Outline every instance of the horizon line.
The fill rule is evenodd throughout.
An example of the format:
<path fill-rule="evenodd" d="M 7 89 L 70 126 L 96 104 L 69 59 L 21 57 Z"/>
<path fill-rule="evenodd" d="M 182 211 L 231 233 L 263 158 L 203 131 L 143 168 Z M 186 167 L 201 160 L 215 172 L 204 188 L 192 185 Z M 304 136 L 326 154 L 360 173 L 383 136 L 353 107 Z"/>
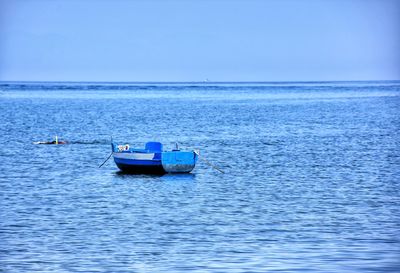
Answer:
<path fill-rule="evenodd" d="M 233 83 L 237 84 L 256 83 L 268 83 L 272 84 L 277 83 L 331 83 L 338 82 L 336 83 L 353 82 L 395 82 L 400 81 L 400 78 L 395 80 L 305 80 L 295 81 L 291 80 L 287 81 L 234 81 L 66 81 L 64 80 L 60 81 L 52 80 L 48 81 L 48 80 L 43 81 L 39 80 L 30 81 L 24 80 L 0 80 L 0 84 L 15 83 L 34 83 L 32 84 L 41 83 L 68 83 L 72 84 L 76 83 L 99 84 L 144 84 L 148 83 L 155 84 L 186 84 L 184 83 L 193 84 L 224 84 Z"/>

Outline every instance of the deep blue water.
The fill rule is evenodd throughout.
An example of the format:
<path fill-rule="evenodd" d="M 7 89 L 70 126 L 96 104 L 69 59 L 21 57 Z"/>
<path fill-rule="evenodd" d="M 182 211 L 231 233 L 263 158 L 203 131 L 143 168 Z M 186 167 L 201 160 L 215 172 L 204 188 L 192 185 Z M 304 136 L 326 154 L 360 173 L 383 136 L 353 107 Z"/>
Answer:
<path fill-rule="evenodd" d="M 318 82 L 314 83 L 183 83 L 179 84 L 135 83 L 130 84 L 48 83 L 1 83 L 0 89 L 0 272 L 400 272 L 400 82 Z M 121 174 L 111 160 L 99 169 L 98 165 L 110 154 L 109 136 L 120 142 L 140 147 L 148 140 L 162 141 L 166 148 L 172 148 L 175 141 L 187 149 L 199 148 L 203 157 L 226 172 L 221 174 L 200 161 L 191 174 L 155 176 Z M 61 138 L 70 141 L 69 145 L 32 145 L 34 141 L 51 140 L 56 133 Z"/>

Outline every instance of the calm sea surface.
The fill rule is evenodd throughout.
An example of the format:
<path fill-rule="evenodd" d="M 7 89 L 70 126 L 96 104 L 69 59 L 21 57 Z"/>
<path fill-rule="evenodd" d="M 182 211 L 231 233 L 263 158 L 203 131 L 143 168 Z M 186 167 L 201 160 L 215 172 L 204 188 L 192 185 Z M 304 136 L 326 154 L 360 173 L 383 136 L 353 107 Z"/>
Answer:
<path fill-rule="evenodd" d="M 365 272 L 400 272 L 400 82 L 320 82 L 316 83 L 243 83 L 208 84 L 190 83 L 172 84 L 0 83 L 0 272 Z M 101 168 L 97 168 L 110 153 L 110 135 L 117 141 L 141 148 L 147 140 L 161 141 L 169 149 L 177 141 L 182 148 L 199 148 L 203 157 L 226 172 L 222 175 L 200 160 L 191 174 L 155 176 L 121 174 L 111 159 Z M 70 145 L 33 145 L 34 141 L 51 140 L 56 134 Z"/>

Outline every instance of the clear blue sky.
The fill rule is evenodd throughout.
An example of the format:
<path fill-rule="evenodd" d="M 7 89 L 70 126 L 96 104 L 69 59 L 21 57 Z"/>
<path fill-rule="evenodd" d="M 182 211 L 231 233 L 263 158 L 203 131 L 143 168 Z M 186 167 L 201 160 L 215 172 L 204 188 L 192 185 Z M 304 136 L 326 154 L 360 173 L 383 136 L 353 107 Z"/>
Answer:
<path fill-rule="evenodd" d="M 0 80 L 99 81 L 201 81 L 207 78 L 211 81 L 296 81 L 321 80 L 400 80 L 400 0 L 277 0 L 273 1 L 263 0 L 126 0 L 0 0 Z"/>

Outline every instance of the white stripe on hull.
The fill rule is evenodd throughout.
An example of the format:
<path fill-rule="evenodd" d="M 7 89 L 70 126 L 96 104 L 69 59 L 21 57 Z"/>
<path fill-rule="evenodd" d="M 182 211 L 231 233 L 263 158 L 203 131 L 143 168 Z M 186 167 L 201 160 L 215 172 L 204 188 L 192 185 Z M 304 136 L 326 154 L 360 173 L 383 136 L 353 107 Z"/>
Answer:
<path fill-rule="evenodd" d="M 114 158 L 126 159 L 139 160 L 153 160 L 155 154 L 153 153 L 118 153 L 114 152 L 113 154 Z"/>

